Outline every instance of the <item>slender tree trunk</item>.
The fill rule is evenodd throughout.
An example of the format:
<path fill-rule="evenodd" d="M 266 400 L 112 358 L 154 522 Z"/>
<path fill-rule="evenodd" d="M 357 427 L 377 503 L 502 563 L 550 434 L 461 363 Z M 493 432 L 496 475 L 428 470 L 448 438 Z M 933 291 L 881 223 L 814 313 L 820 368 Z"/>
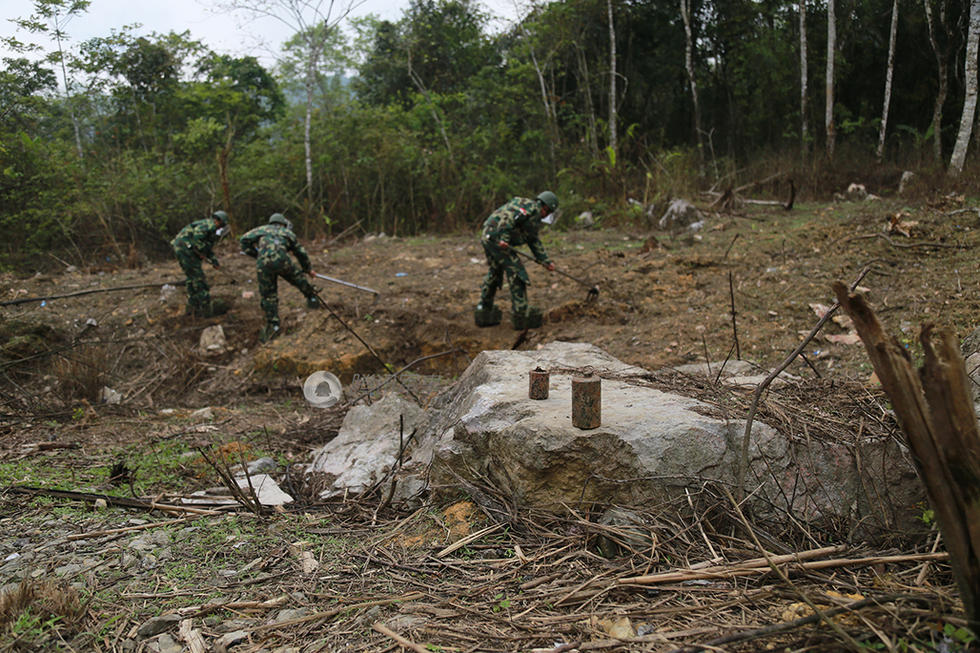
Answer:
<path fill-rule="evenodd" d="M 833 113 L 834 105 L 835 75 L 836 31 L 835 0 L 828 0 L 827 52 L 826 77 L 826 96 L 825 116 L 826 150 L 828 159 L 832 161 L 834 157 L 836 136 Z"/>
<path fill-rule="evenodd" d="M 898 4 L 898 0 L 894 0 L 890 30 L 890 36 L 884 95 L 882 115 L 879 137 L 879 141 L 876 156 L 880 162 L 883 156 L 890 103 L 894 68 L 895 52 L 897 36 L 898 15 L 899 9 Z"/>
<path fill-rule="evenodd" d="M 579 40 L 575 40 L 574 45 L 576 51 L 580 74 L 582 83 L 580 85 L 584 90 L 584 98 L 588 128 L 587 139 L 593 158 L 597 158 L 599 154 L 597 121 L 595 111 L 591 90 L 591 78 L 586 57 Z"/>
<path fill-rule="evenodd" d="M 690 12 L 690 0 L 680 0 L 680 8 L 685 28 L 686 39 L 685 48 L 685 62 L 692 99 L 694 118 L 694 128 L 699 157 L 703 163 L 704 157 L 704 152 L 701 119 L 697 85 L 695 74 L 693 51 L 694 46 Z"/>
<path fill-rule="evenodd" d="M 969 143 L 971 138 L 977 99 L 977 73 L 978 39 L 980 39 L 980 0 L 971 0 L 970 19 L 964 66 L 965 94 L 964 102 L 959 131 L 947 172 L 952 176 L 958 176 L 963 168 Z"/>
<path fill-rule="evenodd" d="M 609 146 L 611 150 L 614 162 L 618 150 L 617 133 L 617 107 L 618 103 L 616 87 L 617 75 L 617 59 L 615 31 L 613 15 L 612 0 L 607 0 L 608 27 L 609 31 L 610 51 L 610 96 L 609 100 L 610 104 L 609 109 Z"/>
<path fill-rule="evenodd" d="M 73 128 L 76 148 L 79 159 L 84 158 L 78 122 L 70 92 L 70 88 L 64 60 L 65 57 L 62 44 L 61 35 L 61 24 L 56 22 L 54 33 L 59 55 L 59 60 L 63 78 L 63 83 L 65 87 L 65 98 Z"/>
<path fill-rule="evenodd" d="M 943 109 L 948 92 L 948 69 L 946 51 L 940 48 L 935 36 L 934 19 L 930 0 L 922 0 L 925 12 L 930 43 L 936 59 L 938 84 L 937 94 L 934 105 L 932 124 L 933 155 L 936 165 L 941 164 L 943 160 L 942 145 L 942 131 Z M 945 5 L 940 5 L 940 30 L 945 26 Z"/>
<path fill-rule="evenodd" d="M 799 9 L 800 49 L 800 102 L 801 124 L 801 158 L 805 158 L 808 151 L 809 130 L 807 106 L 808 102 L 808 63 L 806 17 L 806 0 L 799 0 Z"/>
<path fill-rule="evenodd" d="M 552 177 L 556 172 L 557 119 L 554 108 L 550 101 L 545 77 L 539 65 L 533 46 L 530 46 L 530 52 L 532 61 L 539 83 L 546 120 L 549 132 L 549 138 L 550 160 L 552 171 Z M 525 31 L 525 35 L 530 42 L 530 38 Z"/>
<path fill-rule="evenodd" d="M 234 127 L 229 123 L 226 134 L 226 142 L 217 152 L 217 160 L 219 171 L 219 175 L 224 203 L 224 210 L 229 213 L 229 228 L 232 228 L 231 209 L 231 199 L 230 184 L 228 176 L 228 164 L 233 145 L 234 133 Z"/>
<path fill-rule="evenodd" d="M 308 210 L 312 215 L 313 207 L 313 177 L 312 162 L 311 129 L 313 100 L 314 72 L 312 62 L 308 62 L 306 74 L 306 101 L 304 127 L 304 152 L 308 206 Z"/>

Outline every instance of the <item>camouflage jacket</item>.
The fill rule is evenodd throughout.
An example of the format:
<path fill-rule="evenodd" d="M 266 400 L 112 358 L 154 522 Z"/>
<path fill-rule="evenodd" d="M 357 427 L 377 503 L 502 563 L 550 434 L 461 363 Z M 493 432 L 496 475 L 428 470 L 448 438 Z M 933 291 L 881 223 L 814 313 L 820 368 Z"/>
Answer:
<path fill-rule="evenodd" d="M 285 226 L 277 224 L 267 224 L 252 229 L 240 238 L 241 251 L 254 258 L 258 258 L 260 262 L 280 257 L 290 252 L 295 255 L 304 273 L 309 272 L 312 268 L 311 262 L 307 253 L 293 232 Z"/>
<path fill-rule="evenodd" d="M 538 235 L 541 216 L 541 203 L 536 199 L 515 197 L 492 213 L 483 223 L 482 239 L 485 243 L 494 244 L 498 241 L 502 241 L 512 246 L 527 244 L 538 262 L 545 264 L 550 262 Z"/>
<path fill-rule="evenodd" d="M 217 232 L 218 226 L 215 220 L 211 218 L 205 218 L 186 225 L 171 242 L 174 249 L 185 248 L 216 265 L 218 261 L 213 252 L 213 248 L 219 239 Z"/>

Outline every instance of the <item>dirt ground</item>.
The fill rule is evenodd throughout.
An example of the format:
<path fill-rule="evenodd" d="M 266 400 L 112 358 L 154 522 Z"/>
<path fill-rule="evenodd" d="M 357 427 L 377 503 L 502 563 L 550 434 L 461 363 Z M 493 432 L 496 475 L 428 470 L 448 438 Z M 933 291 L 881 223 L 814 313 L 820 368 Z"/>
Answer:
<path fill-rule="evenodd" d="M 545 310 L 546 324 L 522 336 L 510 328 L 507 286 L 497 296 L 505 318 L 499 327 L 476 328 L 472 316 L 486 266 L 475 236 L 400 238 L 366 235 L 333 244 L 307 243 L 316 271 L 377 290 L 380 297 L 327 282 L 317 282 L 331 309 L 389 365 L 397 369 L 432 353 L 458 352 L 418 363 L 411 370 L 450 378 L 461 372 L 472 357 L 484 349 L 529 348 L 554 340 L 593 342 L 624 361 L 652 369 L 689 362 L 740 357 L 769 367 L 782 359 L 817 322 L 819 307 L 833 304 L 832 281 L 851 283 L 864 273 L 861 284 L 887 327 L 914 348 L 920 326 L 927 321 L 947 325 L 963 338 L 975 328 L 980 309 L 976 256 L 978 216 L 961 198 L 944 198 L 914 207 L 891 200 L 800 206 L 789 212 L 773 207 L 748 207 L 732 215 L 706 213 L 705 227 L 695 234 L 670 235 L 644 227 L 544 231 L 544 242 L 559 269 L 587 282 L 583 285 L 528 262 L 531 303 Z M 291 383 L 319 368 L 332 371 L 348 384 L 358 375 L 384 372 L 381 364 L 334 316 L 306 309 L 298 292 L 280 281 L 280 298 L 285 336 L 263 346 L 256 339 L 262 320 L 252 259 L 239 255 L 232 241 L 221 245 L 222 270 L 206 269 L 215 295 L 233 302 L 229 315 L 202 321 L 185 317 L 180 287 L 165 302 L 159 287 L 3 307 L 3 322 L 50 325 L 49 339 L 100 343 L 114 360 L 105 382 L 123 393 L 125 403 L 152 404 L 177 397 L 184 405 L 202 405 Z M 3 300 L 181 279 L 176 262 L 166 261 L 136 269 L 2 277 Z M 834 372 L 861 378 L 870 374 L 860 345 L 826 339 L 847 334 L 849 329 L 830 323 L 804 352 L 812 366 L 799 359 L 792 370 L 803 374 Z M 181 372 L 179 385 L 159 378 L 135 380 L 139 372 L 189 357 L 203 327 L 220 323 L 229 343 L 228 351 L 217 356 L 200 356 Z M 895 216 L 910 236 L 883 231 Z M 586 301 L 592 283 L 600 290 L 597 301 Z M 139 351 L 146 360 L 126 355 Z"/>
<path fill-rule="evenodd" d="M 583 284 L 529 263 L 531 303 L 544 309 L 544 326 L 524 333 L 510 329 L 506 286 L 497 297 L 505 320 L 497 327 L 477 328 L 472 319 L 486 265 L 476 235 L 407 238 L 357 233 L 338 242 L 306 242 L 316 271 L 377 290 L 380 296 L 318 281 L 330 311 L 310 311 L 295 288 L 279 283 L 284 335 L 267 345 L 257 341 L 262 321 L 252 259 L 239 255 L 232 241 L 220 246 L 221 271 L 205 267 L 215 295 L 233 303 L 229 314 L 204 320 L 186 317 L 182 290 L 160 287 L 182 277 L 174 260 L 117 270 L 106 260 L 89 269 L 30 275 L 7 272 L 0 276 L 0 302 L 151 283 L 155 286 L 3 306 L 0 311 L 0 483 L 115 493 L 105 470 L 120 459 L 139 469 L 135 495 L 174 495 L 217 482 L 195 449 L 240 442 L 247 458 L 268 453 L 284 465 L 308 462 L 310 452 L 335 434 L 343 412 L 311 410 L 302 399 L 301 381 L 316 369 L 339 375 L 350 398 L 382 384 L 387 371 L 410 366 L 403 383 L 428 402 L 485 349 L 532 348 L 554 340 L 592 342 L 623 361 L 654 370 L 673 365 L 738 357 L 772 368 L 797 346 L 833 302 L 832 281 L 859 282 L 888 329 L 916 355 L 919 329 L 926 321 L 948 326 L 961 338 L 973 332 L 980 315 L 975 247 L 980 239 L 980 213 L 963 197 L 941 197 L 914 205 L 894 200 L 798 205 L 788 212 L 776 207 L 745 206 L 730 215 L 705 211 L 705 225 L 696 233 L 664 233 L 645 225 L 543 231 L 545 246 L 559 269 L 583 280 Z M 499 638 L 467 645 L 463 633 L 443 650 L 555 650 L 594 631 L 608 643 L 590 650 L 666 650 L 725 630 L 724 618 L 707 630 L 692 613 L 665 643 L 616 648 L 597 598 L 582 589 L 604 564 L 585 548 L 570 559 L 566 583 L 539 596 L 551 612 L 531 631 L 512 622 L 511 599 L 473 565 L 486 556 L 492 569 L 510 567 L 498 558 L 537 541 L 542 554 L 531 558 L 543 576 L 560 568 L 569 539 L 596 536 L 575 518 L 552 528 L 528 523 L 529 541 L 509 532 L 506 542 L 469 547 L 471 559 L 449 567 L 402 552 L 381 566 L 396 575 L 445 574 L 445 595 L 470 595 L 477 602 L 433 603 L 449 622 L 485 612 Z M 307 581 L 275 586 L 287 596 L 274 607 L 310 606 L 316 596 L 352 606 L 342 629 L 312 632 L 312 622 L 282 622 L 273 641 L 240 650 L 397 650 L 396 641 L 353 615 L 362 609 L 373 619 L 384 601 L 403 594 L 418 603 L 418 582 L 384 590 L 374 582 L 379 553 L 370 547 L 391 543 L 385 528 L 401 529 L 409 518 L 355 505 L 330 509 L 343 524 L 319 528 L 321 540 L 359 533 L 363 539 L 335 545 L 345 553 L 327 577 L 343 579 L 347 598 L 326 576 L 314 591 Z M 164 650 L 135 636 L 136 627 L 151 615 L 200 599 L 193 572 L 162 584 L 153 567 L 127 568 L 123 565 L 110 576 L 91 576 L 100 591 L 134 577 L 108 604 L 93 604 L 87 616 L 104 630 L 81 650 Z M 5 556 L 98 528 L 119 527 L 133 518 L 86 512 L 51 519 L 51 503 L 5 493 L 0 527 L 24 527 L 25 535 L 0 547 Z M 798 376 L 873 386 L 867 356 L 843 319 L 829 323 L 788 370 Z M 310 516 L 291 515 L 271 550 L 247 550 L 259 571 L 270 574 L 296 558 L 289 542 L 311 537 Z M 904 614 L 884 630 L 915 641 L 952 641 L 941 625 L 905 625 Z M 763 623 L 778 593 L 756 586 L 748 594 L 760 612 L 731 619 Z M 85 565 L 94 553 L 58 545 L 59 559 L 46 562 L 49 575 L 71 563 Z M 947 615 L 953 611 L 948 570 L 943 570 L 930 607 Z M 221 324 L 228 347 L 210 352 L 197 348 L 204 328 Z M 653 620 L 651 590 L 639 604 L 620 599 L 613 611 Z M 687 588 L 664 605 L 678 616 L 707 589 Z M 185 456 L 170 476 L 154 476 L 155 456 Z M 817 650 L 837 650 L 838 641 L 825 631 L 804 637 Z M 691 563 L 712 557 L 696 537 L 681 553 Z M 204 622 L 205 634 L 216 640 L 232 617 Z M 255 603 L 273 595 L 235 586 L 236 596 Z M 708 612 L 732 606 L 725 586 Z M 103 386 L 119 392 L 119 404 L 101 403 Z M 233 534 L 265 529 L 242 517 Z M 854 574 L 840 590 L 854 591 L 868 581 Z M 191 415 L 201 407 L 213 408 L 207 425 Z M 911 584 L 927 571 L 894 571 Z M 142 597 L 130 615 L 126 596 Z M 598 298 L 587 300 L 591 285 L 599 286 Z M 0 575 L 7 585 L 21 575 Z M 447 531 L 439 546 L 456 537 Z M 554 607 L 570 601 L 571 612 Z M 513 576 L 519 587 L 529 576 Z"/>

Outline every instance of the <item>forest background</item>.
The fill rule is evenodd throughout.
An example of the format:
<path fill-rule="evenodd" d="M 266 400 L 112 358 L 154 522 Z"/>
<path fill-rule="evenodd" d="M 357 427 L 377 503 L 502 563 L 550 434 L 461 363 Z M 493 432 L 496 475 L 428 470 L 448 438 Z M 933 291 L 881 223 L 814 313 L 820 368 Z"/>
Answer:
<path fill-rule="evenodd" d="M 0 265 L 33 270 L 64 263 L 122 265 L 169 254 L 168 242 L 180 227 L 221 207 L 239 233 L 279 210 L 289 215 L 304 239 L 330 235 L 351 226 L 398 235 L 474 229 L 487 213 L 509 197 L 551 187 L 564 203 L 559 227 L 588 209 L 602 222 L 644 222 L 670 199 L 776 174 L 793 179 L 801 197 L 820 198 L 858 180 L 878 192 L 894 191 L 903 170 L 915 170 L 926 188 L 971 191 L 977 178 L 975 117 L 980 0 L 597 0 L 563 0 L 529 6 L 508 29 L 490 34 L 488 16 L 472 0 L 413 0 L 397 22 L 348 16 L 349 5 L 291 0 L 224 0 L 227 9 L 275 16 L 296 29 L 273 65 L 263 66 L 257 58 L 216 53 L 184 32 L 136 36 L 128 27 L 79 43 L 70 39 L 70 20 L 91 8 L 89 0 L 35 0 L 33 14 L 12 19 L 0 80 Z M 44 35 L 56 45 L 40 52 L 31 39 Z"/>

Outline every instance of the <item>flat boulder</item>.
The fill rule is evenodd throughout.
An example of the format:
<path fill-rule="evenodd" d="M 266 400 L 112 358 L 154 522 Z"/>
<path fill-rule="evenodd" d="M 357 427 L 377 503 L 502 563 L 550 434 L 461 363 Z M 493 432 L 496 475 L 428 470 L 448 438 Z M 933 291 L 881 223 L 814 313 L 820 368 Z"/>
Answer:
<path fill-rule="evenodd" d="M 746 421 L 708 403 L 655 388 L 647 371 L 618 360 L 591 344 L 555 342 L 534 351 L 485 351 L 478 355 L 453 387 L 440 397 L 420 431 L 409 469 L 426 469 L 430 490 L 448 497 L 485 478 L 522 505 L 557 511 L 594 504 L 649 505 L 684 497 L 685 491 L 700 492 L 706 482 L 735 486 Z M 783 433 L 756 419 L 749 440 L 749 468 L 746 481 L 756 515 L 793 515 L 796 520 L 821 523 L 850 523 L 863 532 L 914 524 L 915 503 L 923 497 L 907 452 L 891 438 L 850 443 L 823 441 L 796 433 Z M 571 418 L 572 377 L 591 371 L 601 379 L 601 426 L 588 431 L 574 427 Z M 528 373 L 538 367 L 550 371 L 550 392 L 547 400 L 528 399 Z"/>

